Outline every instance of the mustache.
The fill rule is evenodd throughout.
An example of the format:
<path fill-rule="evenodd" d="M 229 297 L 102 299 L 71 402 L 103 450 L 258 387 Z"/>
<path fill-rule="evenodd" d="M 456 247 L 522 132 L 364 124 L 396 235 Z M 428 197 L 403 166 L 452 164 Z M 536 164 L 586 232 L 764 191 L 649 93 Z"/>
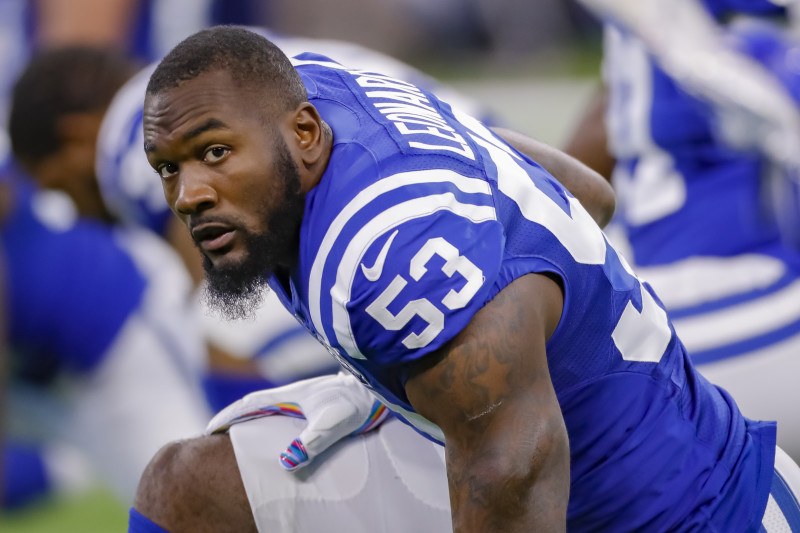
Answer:
<path fill-rule="evenodd" d="M 237 230 L 243 230 L 244 226 L 238 219 L 224 216 L 214 215 L 204 215 L 189 219 L 187 224 L 191 238 L 195 245 L 199 246 L 200 241 L 207 238 L 212 238 L 228 231 Z"/>
<path fill-rule="evenodd" d="M 188 222 L 187 225 L 190 232 L 194 232 L 199 227 L 206 225 L 215 225 L 224 226 L 232 228 L 238 228 L 243 227 L 241 221 L 235 218 L 216 215 L 203 215 L 195 217 L 191 217 Z"/>

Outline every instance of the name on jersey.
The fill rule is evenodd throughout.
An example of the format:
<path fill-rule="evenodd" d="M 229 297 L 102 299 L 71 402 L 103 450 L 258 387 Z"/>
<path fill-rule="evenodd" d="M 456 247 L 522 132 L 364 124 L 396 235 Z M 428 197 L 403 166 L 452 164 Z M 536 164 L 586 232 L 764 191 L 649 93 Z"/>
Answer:
<path fill-rule="evenodd" d="M 465 140 L 437 111 L 422 91 L 412 84 L 386 76 L 364 71 L 352 71 L 358 84 L 366 89 L 364 93 L 378 111 L 394 124 L 399 132 L 406 140 L 409 147 L 424 150 L 453 152 L 474 161 L 475 154 Z"/>

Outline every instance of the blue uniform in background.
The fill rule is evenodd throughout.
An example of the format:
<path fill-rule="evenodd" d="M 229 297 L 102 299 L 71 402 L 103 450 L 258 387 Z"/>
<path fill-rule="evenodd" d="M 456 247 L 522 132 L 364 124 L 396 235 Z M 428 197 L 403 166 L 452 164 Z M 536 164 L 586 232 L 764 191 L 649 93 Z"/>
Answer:
<path fill-rule="evenodd" d="M 2 241 L 6 265 L 5 270 L 9 314 L 8 341 L 14 348 L 15 357 L 12 361 L 12 372 L 37 382 L 47 382 L 60 372 L 85 373 L 96 367 L 126 320 L 140 305 L 147 284 L 127 251 L 117 243 L 112 231 L 105 224 L 54 213 L 55 202 L 44 204 L 31 185 L 19 181 L 15 186 L 15 209 L 2 228 Z M 63 210 L 69 211 L 71 207 L 66 199 Z"/>
<path fill-rule="evenodd" d="M 779 420 L 778 443 L 796 459 L 800 456 L 800 418 L 795 414 L 800 397 L 796 383 L 800 363 L 800 249 L 796 246 L 800 223 L 797 182 L 775 178 L 776 169 L 763 153 L 734 148 L 724 141 L 719 128 L 724 126 L 713 104 L 687 92 L 662 70 L 641 41 L 625 30 L 608 25 L 605 39 L 604 78 L 610 95 L 606 118 L 611 153 L 618 159 L 612 180 L 618 195 L 617 221 L 624 229 L 630 249 L 629 257 L 639 275 L 656 289 L 693 361 L 708 379 L 729 391 L 747 416 Z M 796 57 L 796 43 L 774 24 L 749 22 L 724 27 L 729 46 L 761 64 L 797 99 L 800 94 L 800 76 L 791 58 Z M 706 3 L 711 13 L 720 17 L 736 9 L 759 14 L 777 14 L 781 10 L 768 2 L 719 2 Z"/>
<path fill-rule="evenodd" d="M 610 100 L 607 115 L 611 150 L 618 162 L 614 180 L 620 192 L 621 221 L 626 228 L 636 265 L 647 266 L 668 263 L 698 254 L 727 256 L 747 251 L 760 251 L 797 263 L 797 255 L 783 253 L 775 223 L 766 211 L 759 182 L 765 163 L 763 156 L 755 153 L 740 153 L 724 145 L 714 131 L 712 105 L 688 94 L 658 66 L 641 41 L 623 28 L 607 24 L 604 64 L 604 79 L 609 88 Z M 712 16 L 721 17 L 740 12 L 770 15 L 780 14 L 783 9 L 766 0 L 704 0 L 704 4 Z"/>
<path fill-rule="evenodd" d="M 51 490 L 81 490 L 96 474 L 109 484 L 121 502 L 130 503 L 146 463 L 164 443 L 200 433 L 210 415 L 199 388 L 199 378 L 206 356 L 196 321 L 188 306 L 189 279 L 177 257 L 160 239 L 141 230 L 122 229 L 79 217 L 69 199 L 59 193 L 38 190 L 24 178 L 13 178 L 5 183 L 13 195 L 12 208 L 0 228 L 5 278 L 10 377 L 6 393 L 7 421 L 3 452 L 10 467 L 3 471 L 4 506 L 20 506 Z"/>
<path fill-rule="evenodd" d="M 731 26 L 725 37 L 730 46 L 758 62 L 772 74 L 794 100 L 800 104 L 800 70 L 797 65 L 797 56 L 800 52 L 800 42 L 790 29 L 781 27 L 773 22 L 754 20 L 738 21 Z M 768 192 L 762 192 L 786 249 L 787 262 L 797 263 L 800 259 L 800 168 L 768 168 L 767 184 Z"/>
<path fill-rule="evenodd" d="M 100 364 L 123 324 L 139 305 L 144 293 L 145 281 L 125 251 L 115 244 L 105 225 L 87 221 L 65 224 L 63 214 L 53 212 L 56 205 L 38 200 L 33 186 L 22 179 L 11 178 L 11 170 L 1 174 L 13 207 L 0 229 L 4 261 L 5 309 L 9 310 L 6 341 L 11 347 L 9 365 L 12 382 L 24 382 L 39 387 L 51 385 L 61 374 L 86 375 Z M 12 437 L 2 443 L 3 463 L 3 508 L 20 507 L 47 493 L 53 482 L 41 455 L 40 444 Z M 60 204 L 68 211 L 69 205 Z"/>
<path fill-rule="evenodd" d="M 550 273 L 563 280 L 565 299 L 561 323 L 547 344 L 548 366 L 569 433 L 572 481 L 567 524 L 571 531 L 668 530 L 752 531 L 760 525 L 770 488 L 775 447 L 775 424 L 746 420 L 726 393 L 708 383 L 694 369 L 654 293 L 635 276 L 579 203 L 540 166 L 515 152 L 474 119 L 411 84 L 370 72 L 348 70 L 323 57 L 307 54 L 294 59 L 311 101 L 335 133 L 330 163 L 319 184 L 307 196 L 298 269 L 291 275 L 289 292 L 276 278 L 270 284 L 283 302 L 346 368 L 362 379 L 388 405 L 430 438 L 442 441 L 440 430 L 414 412 L 404 392 L 407 364 L 428 355 L 454 337 L 486 303 L 514 279 L 531 272 Z"/>

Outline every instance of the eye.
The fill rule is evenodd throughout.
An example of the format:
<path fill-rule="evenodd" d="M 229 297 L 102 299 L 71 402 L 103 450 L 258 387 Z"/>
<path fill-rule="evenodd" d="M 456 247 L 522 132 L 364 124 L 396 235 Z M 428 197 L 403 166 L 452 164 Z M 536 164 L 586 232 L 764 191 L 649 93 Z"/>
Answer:
<path fill-rule="evenodd" d="M 165 163 L 157 166 L 157 172 L 162 179 L 167 179 L 175 175 L 178 171 L 178 165 L 173 163 Z"/>
<path fill-rule="evenodd" d="M 230 149 L 226 147 L 217 145 L 218 146 L 213 146 L 206 150 L 203 157 L 203 161 L 207 163 L 216 163 L 220 161 L 225 158 L 230 151 Z"/>

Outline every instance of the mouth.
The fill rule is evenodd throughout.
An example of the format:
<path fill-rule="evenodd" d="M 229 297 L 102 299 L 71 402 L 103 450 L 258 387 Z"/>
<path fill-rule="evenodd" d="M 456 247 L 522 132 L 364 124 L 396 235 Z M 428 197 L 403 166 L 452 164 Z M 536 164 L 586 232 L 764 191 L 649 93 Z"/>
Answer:
<path fill-rule="evenodd" d="M 195 226 L 191 230 L 192 237 L 203 252 L 217 254 L 225 253 L 227 248 L 231 245 L 237 230 L 230 226 L 218 223 L 207 223 Z"/>

